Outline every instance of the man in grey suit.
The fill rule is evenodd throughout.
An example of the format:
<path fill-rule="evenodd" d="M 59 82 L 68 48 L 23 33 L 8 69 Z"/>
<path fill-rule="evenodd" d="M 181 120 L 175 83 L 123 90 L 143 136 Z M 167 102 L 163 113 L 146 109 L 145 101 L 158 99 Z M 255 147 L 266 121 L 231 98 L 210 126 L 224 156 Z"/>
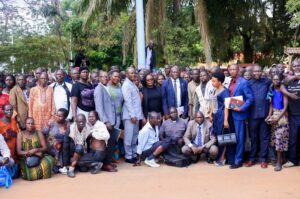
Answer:
<path fill-rule="evenodd" d="M 182 153 L 187 156 L 190 156 L 193 160 L 197 161 L 200 157 L 201 154 L 206 154 L 208 157 L 208 162 L 212 164 L 212 160 L 216 159 L 216 158 L 218 154 L 218 149 L 216 145 L 216 138 L 212 133 L 212 124 L 207 120 L 205 120 L 203 113 L 199 111 L 195 113 L 195 115 L 194 120 L 191 120 L 188 124 L 188 125 L 187 129 L 183 138 L 185 143 L 185 144 L 182 148 Z"/>
<path fill-rule="evenodd" d="M 112 164 L 112 160 L 116 143 L 118 134 L 117 133 L 116 129 L 114 127 L 116 123 L 116 108 L 109 92 L 107 88 L 108 79 L 108 75 L 107 72 L 101 71 L 100 72 L 100 82 L 94 91 L 94 98 L 96 110 L 99 116 L 100 121 L 102 121 L 106 126 L 110 134 L 110 139 L 108 140 L 107 147 L 107 153 L 102 169 L 103 170 L 110 172 L 117 172 L 116 165 Z"/>
<path fill-rule="evenodd" d="M 134 68 L 130 67 L 126 71 L 126 78 L 122 86 L 122 92 L 124 99 L 124 104 L 122 110 L 122 116 L 124 127 L 124 139 L 125 157 L 125 161 L 132 164 L 136 162 L 137 160 L 136 156 L 137 152 L 137 143 L 139 128 L 139 121 L 143 119 L 143 115 L 141 103 L 141 100 L 138 89 L 134 82 L 136 78 L 136 72 Z"/>

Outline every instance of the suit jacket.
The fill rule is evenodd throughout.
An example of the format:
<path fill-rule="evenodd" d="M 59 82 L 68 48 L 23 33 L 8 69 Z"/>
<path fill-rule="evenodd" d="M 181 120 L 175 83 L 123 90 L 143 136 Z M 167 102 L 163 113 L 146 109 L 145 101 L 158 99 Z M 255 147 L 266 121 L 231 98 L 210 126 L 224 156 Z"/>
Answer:
<path fill-rule="evenodd" d="M 163 108 L 164 114 L 169 114 L 169 108 L 174 107 L 176 107 L 175 100 L 175 94 L 173 85 L 172 80 L 171 78 L 166 79 L 168 80 L 163 81 L 162 88 L 162 92 Z M 180 78 L 179 79 L 180 83 L 181 97 L 181 106 L 184 106 L 184 111 L 183 116 L 186 117 L 188 116 L 188 95 L 187 82 L 184 80 Z"/>
<path fill-rule="evenodd" d="M 142 109 L 141 100 L 137 86 L 131 81 L 127 78 L 126 78 L 122 86 L 122 92 L 124 100 L 124 104 L 122 108 L 122 119 L 130 119 L 134 117 L 135 117 L 139 120 L 143 119 L 144 116 L 143 115 Z"/>
<path fill-rule="evenodd" d="M 236 120 L 244 120 L 247 118 L 248 114 L 248 109 L 253 102 L 254 100 L 253 96 L 253 92 L 250 85 L 248 81 L 241 77 L 239 77 L 236 83 L 236 85 L 234 89 L 232 97 L 233 96 L 243 96 L 244 104 L 239 108 L 243 111 L 239 112 L 235 111 L 231 111 L 233 119 Z"/>
<path fill-rule="evenodd" d="M 202 135 L 204 139 L 203 145 L 207 148 L 209 148 L 214 144 L 216 143 L 216 138 L 212 133 L 212 125 L 208 120 L 204 120 L 202 130 Z M 198 125 L 195 120 L 191 120 L 188 124 L 187 129 L 185 133 L 183 138 L 186 145 L 188 145 L 193 142 L 194 139 L 196 138 L 197 134 Z"/>
<path fill-rule="evenodd" d="M 28 116 L 28 104 L 24 96 L 23 91 L 18 85 L 15 85 L 10 91 L 9 100 L 11 105 L 13 106 L 14 110 L 17 114 L 19 116 L 21 125 L 25 127 L 25 121 Z"/>
<path fill-rule="evenodd" d="M 99 83 L 97 87 L 95 88 L 94 93 L 94 98 L 96 110 L 98 113 L 101 122 L 102 121 L 104 123 L 109 122 L 113 127 L 116 123 L 116 110 L 115 105 L 109 93 L 106 89 L 103 84 Z"/>

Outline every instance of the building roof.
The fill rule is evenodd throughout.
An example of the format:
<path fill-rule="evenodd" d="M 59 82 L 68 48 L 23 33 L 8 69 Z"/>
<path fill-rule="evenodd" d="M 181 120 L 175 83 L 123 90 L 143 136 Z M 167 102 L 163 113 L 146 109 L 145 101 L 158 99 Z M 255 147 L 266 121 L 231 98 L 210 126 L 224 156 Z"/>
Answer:
<path fill-rule="evenodd" d="M 289 47 L 285 48 L 285 53 L 289 55 L 300 55 L 300 47 L 293 48 Z"/>

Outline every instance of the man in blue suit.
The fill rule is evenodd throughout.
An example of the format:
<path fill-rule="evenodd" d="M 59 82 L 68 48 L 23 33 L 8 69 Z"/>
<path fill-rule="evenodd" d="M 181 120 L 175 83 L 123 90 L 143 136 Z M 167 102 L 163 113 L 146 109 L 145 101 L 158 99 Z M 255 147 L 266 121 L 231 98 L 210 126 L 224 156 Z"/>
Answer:
<path fill-rule="evenodd" d="M 245 121 L 248 115 L 248 109 L 253 102 L 254 101 L 253 94 L 251 87 L 248 81 L 238 75 L 239 73 L 239 66 L 235 64 L 234 65 L 230 65 L 228 69 L 232 79 L 229 86 L 230 97 L 239 96 L 243 97 L 244 104 L 239 107 L 237 107 L 230 111 L 231 112 L 231 116 L 233 120 L 234 127 L 237 139 L 236 150 L 235 147 L 228 147 L 228 153 L 229 157 L 228 160 L 231 165 L 229 169 L 235 169 L 241 167 L 243 162 L 244 143 L 245 135 Z M 227 124 L 223 126 L 228 126 Z"/>
<path fill-rule="evenodd" d="M 169 109 L 172 107 L 176 107 L 178 110 L 179 116 L 181 111 L 182 112 L 181 117 L 185 120 L 188 116 L 188 95 L 187 82 L 179 77 L 180 71 L 178 66 L 174 66 L 171 70 L 171 78 L 169 78 L 163 82 L 162 87 L 163 113 L 164 111 L 165 119 L 169 119 Z"/>

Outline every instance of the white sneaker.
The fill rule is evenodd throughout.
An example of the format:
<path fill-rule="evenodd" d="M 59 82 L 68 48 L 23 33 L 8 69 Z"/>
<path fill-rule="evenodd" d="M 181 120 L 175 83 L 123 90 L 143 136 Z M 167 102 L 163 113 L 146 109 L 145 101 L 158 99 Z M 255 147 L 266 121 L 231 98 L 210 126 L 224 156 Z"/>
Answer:
<path fill-rule="evenodd" d="M 66 175 L 68 170 L 67 171 L 67 167 L 62 167 L 64 168 L 60 168 L 59 171 L 61 174 Z"/>
<path fill-rule="evenodd" d="M 156 168 L 160 167 L 160 165 L 155 162 L 155 159 L 149 160 L 146 158 L 144 162 L 145 162 L 145 164 L 151 167 Z"/>
<path fill-rule="evenodd" d="M 289 161 L 287 162 L 282 166 L 285 168 L 289 168 L 295 166 L 295 164 Z"/>

